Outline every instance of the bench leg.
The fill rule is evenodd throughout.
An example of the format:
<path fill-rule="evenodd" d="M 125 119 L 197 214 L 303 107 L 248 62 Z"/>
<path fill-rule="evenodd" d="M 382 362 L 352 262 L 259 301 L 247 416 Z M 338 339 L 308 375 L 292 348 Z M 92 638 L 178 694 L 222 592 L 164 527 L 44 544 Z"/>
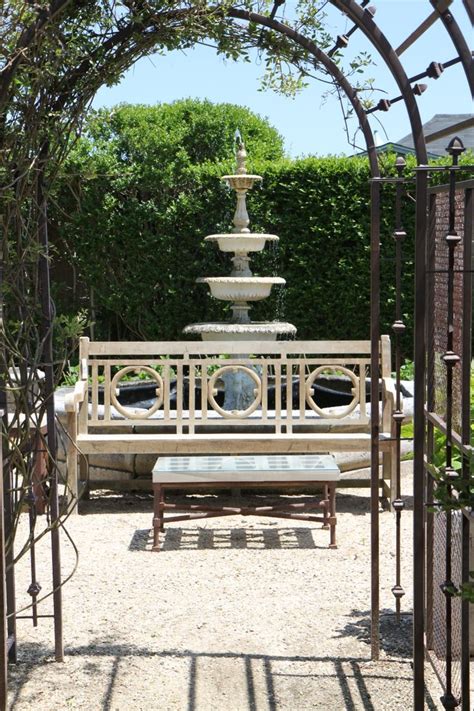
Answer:
<path fill-rule="evenodd" d="M 328 485 L 329 493 L 329 507 L 330 519 L 329 517 L 330 525 L 330 541 L 329 548 L 337 548 L 336 539 L 336 488 L 334 483 Z"/>
<path fill-rule="evenodd" d="M 154 498 L 153 534 L 153 542 L 152 551 L 157 552 L 160 550 L 159 537 L 160 532 L 164 530 L 163 506 L 164 502 L 164 488 L 159 484 L 153 484 Z"/>
<path fill-rule="evenodd" d="M 90 476 L 89 461 L 89 456 L 81 453 L 79 456 L 79 487 L 78 485 L 79 496 L 81 500 L 90 500 L 90 485 L 89 480 Z"/>
<path fill-rule="evenodd" d="M 324 499 L 322 503 L 324 504 L 323 509 L 323 514 L 324 522 L 322 528 L 324 530 L 329 530 L 330 527 L 329 522 L 329 508 L 330 504 L 329 499 L 329 488 L 327 484 L 324 484 L 323 491 L 323 495 Z"/>
<path fill-rule="evenodd" d="M 72 502 L 74 507 L 71 513 L 78 514 L 78 493 L 79 489 L 78 482 L 79 473 L 78 466 L 78 453 L 76 445 L 77 428 L 76 413 L 67 413 L 67 431 L 69 435 L 66 446 L 66 472 L 67 482 L 68 504 Z"/>

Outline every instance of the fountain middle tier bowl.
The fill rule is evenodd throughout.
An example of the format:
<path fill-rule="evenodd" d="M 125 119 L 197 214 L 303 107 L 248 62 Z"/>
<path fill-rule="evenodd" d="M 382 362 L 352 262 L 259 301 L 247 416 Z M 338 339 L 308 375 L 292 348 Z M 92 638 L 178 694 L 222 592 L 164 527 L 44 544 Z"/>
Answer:
<path fill-rule="evenodd" d="M 291 323 L 272 321 L 274 322 L 252 322 L 244 324 L 234 323 L 198 323 L 187 326 L 182 332 L 187 335 L 200 335 L 203 341 L 275 341 L 278 336 L 285 336 L 289 338 L 295 338 L 297 328 Z"/>
<path fill-rule="evenodd" d="M 196 279 L 197 283 L 207 283 L 210 288 L 212 296 L 220 300 L 236 302 L 246 302 L 263 300 L 269 296 L 273 285 L 283 285 L 287 282 L 281 277 L 224 277 L 204 277 Z"/>
<path fill-rule="evenodd" d="M 262 251 L 267 241 L 276 242 L 280 239 L 275 235 L 269 234 L 247 233 L 231 233 L 229 234 L 215 234 L 205 237 L 204 241 L 217 242 L 220 251 L 225 252 L 244 253 Z"/>

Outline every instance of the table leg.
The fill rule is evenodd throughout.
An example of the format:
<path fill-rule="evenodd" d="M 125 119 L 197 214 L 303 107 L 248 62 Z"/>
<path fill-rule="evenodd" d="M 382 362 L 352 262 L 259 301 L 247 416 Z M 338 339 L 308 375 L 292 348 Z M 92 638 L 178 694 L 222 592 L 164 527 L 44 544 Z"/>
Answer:
<path fill-rule="evenodd" d="M 329 530 L 329 488 L 327 484 L 324 484 L 323 491 L 323 501 L 321 502 L 323 505 L 323 516 L 324 520 L 322 528 L 324 530 Z"/>
<path fill-rule="evenodd" d="M 336 487 L 334 483 L 329 484 L 329 500 L 330 516 L 329 520 L 330 524 L 330 541 L 329 548 L 337 548 L 336 539 Z"/>
<path fill-rule="evenodd" d="M 160 548 L 159 543 L 159 532 L 164 530 L 163 514 L 164 490 L 160 484 L 153 484 L 154 500 L 153 532 L 153 542 L 152 551 L 159 552 Z"/>

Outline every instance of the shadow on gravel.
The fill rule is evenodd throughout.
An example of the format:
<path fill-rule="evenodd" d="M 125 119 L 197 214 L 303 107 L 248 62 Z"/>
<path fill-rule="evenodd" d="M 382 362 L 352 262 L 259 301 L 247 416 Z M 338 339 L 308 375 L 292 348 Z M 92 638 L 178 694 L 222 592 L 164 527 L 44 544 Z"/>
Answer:
<path fill-rule="evenodd" d="M 80 501 L 80 515 L 131 513 L 151 513 L 153 508 L 153 492 L 121 492 L 104 490 L 99 492 L 92 492 L 89 498 L 85 498 Z M 370 512 L 370 498 L 367 491 L 363 495 L 337 493 L 337 513 L 351 513 L 357 515 L 364 515 Z M 212 503 L 226 505 L 237 505 L 248 502 L 256 503 L 274 496 L 268 491 L 266 497 L 249 492 L 242 496 L 231 496 L 230 493 L 204 494 L 198 497 L 200 501 L 208 500 Z M 171 490 L 167 495 L 167 502 L 183 502 L 192 500 L 194 495 L 173 494 Z M 304 494 L 279 496 L 275 494 L 274 499 L 291 500 L 297 501 L 302 498 L 308 498 L 309 492 Z"/>
<path fill-rule="evenodd" d="M 174 551 L 240 549 L 259 550 L 298 549 L 328 549 L 328 531 L 323 531 L 320 527 L 301 527 L 289 528 L 276 526 L 264 528 L 260 527 L 218 528 L 200 528 L 195 526 L 191 528 L 185 528 L 175 527 L 166 529 L 161 536 L 161 552 Z M 152 532 L 148 529 L 137 529 L 134 533 L 128 548 L 131 551 L 151 551 L 152 541 Z"/>
<path fill-rule="evenodd" d="M 370 493 L 368 489 L 365 489 L 363 494 L 356 495 L 337 492 L 336 497 L 336 507 L 338 513 L 367 514 L 370 513 Z M 413 497 L 403 495 L 403 500 L 405 504 L 405 510 L 413 510 Z M 386 508 L 379 513 L 384 513 L 388 510 Z"/>
<path fill-rule="evenodd" d="M 153 506 L 153 496 L 152 492 L 121 492 L 101 490 L 99 493 L 95 491 L 91 493 L 89 498 L 83 498 L 79 504 L 79 513 L 82 515 L 106 514 L 133 513 L 143 513 L 152 512 Z"/>
<path fill-rule="evenodd" d="M 398 624 L 394 611 L 383 608 L 380 612 L 380 649 L 391 657 L 398 657 L 402 659 L 412 659 L 412 613 L 402 613 Z M 371 611 L 351 610 L 350 620 L 335 637 L 345 638 L 351 636 L 364 643 L 370 648 Z"/>
<path fill-rule="evenodd" d="M 370 497 L 367 495 L 343 494 L 336 491 L 336 513 L 349 513 L 357 515 L 367 515 L 370 511 Z"/>
<path fill-rule="evenodd" d="M 187 711 L 197 711 L 199 692 L 206 688 L 213 689 L 217 680 L 221 692 L 225 692 L 226 676 L 231 668 L 233 676 L 238 674 L 241 699 L 234 698 L 241 708 L 257 711 L 264 699 L 270 711 L 288 708 L 288 697 L 296 701 L 302 690 L 314 698 L 314 709 L 322 709 L 320 685 L 324 692 L 324 708 L 327 709 L 328 697 L 334 701 L 333 709 L 376 711 L 378 698 L 389 699 L 391 691 L 409 698 L 412 679 L 409 663 L 392 660 L 393 668 L 385 662 L 375 663 L 364 657 L 348 657 L 246 654 L 238 652 L 197 652 L 190 650 L 155 650 L 131 644 L 123 644 L 113 639 L 97 638 L 86 646 L 71 646 L 66 649 L 66 664 L 68 657 L 84 657 L 82 671 L 86 679 L 89 673 L 103 676 L 103 692 L 95 708 L 107 711 L 117 708 L 117 696 L 121 684 L 130 684 L 128 673 L 130 659 L 169 660 L 176 672 L 183 676 Z M 28 700 L 32 701 L 41 691 L 30 675 L 34 669 L 49 664 L 51 659 L 44 659 L 53 651 L 40 645 L 24 644 L 22 648 L 21 660 L 11 673 L 10 709 L 21 709 L 22 690 L 27 687 Z M 158 686 L 166 680 L 166 664 L 162 669 L 165 678 L 160 680 L 160 667 L 154 666 L 154 679 Z M 437 709 L 430 695 L 426 690 L 426 704 L 428 709 Z M 230 685 L 235 693 L 235 677 Z M 328 689 L 328 682 L 334 684 L 333 690 Z"/>

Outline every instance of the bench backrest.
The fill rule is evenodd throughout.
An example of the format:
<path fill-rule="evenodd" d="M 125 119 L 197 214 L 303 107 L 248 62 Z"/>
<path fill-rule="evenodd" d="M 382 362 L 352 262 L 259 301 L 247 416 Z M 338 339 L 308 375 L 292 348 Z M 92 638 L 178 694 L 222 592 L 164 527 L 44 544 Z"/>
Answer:
<path fill-rule="evenodd" d="M 79 431 L 84 432 L 91 428 L 109 426 L 140 425 L 164 427 L 177 434 L 194 434 L 204 427 L 251 427 L 263 425 L 276 433 L 290 433 L 303 425 L 343 424 L 349 420 L 361 426 L 369 422 L 366 405 L 366 381 L 370 371 L 370 341 L 186 342 L 92 342 L 82 337 L 80 344 L 80 376 L 87 384 L 90 404 L 87 408 L 87 398 L 79 413 Z M 344 375 L 351 379 L 352 402 L 332 414 L 322 410 L 314 393 L 314 383 L 321 374 Z M 117 398 L 122 379 L 139 372 L 145 373 L 145 377 L 156 381 L 156 400 L 147 411 L 121 405 Z M 222 385 L 237 377 L 246 380 L 250 387 L 251 401 L 242 409 L 224 410 L 222 402 Z M 382 336 L 379 377 L 390 376 L 390 341 L 388 336 Z M 117 419 L 118 411 L 123 419 Z"/>

